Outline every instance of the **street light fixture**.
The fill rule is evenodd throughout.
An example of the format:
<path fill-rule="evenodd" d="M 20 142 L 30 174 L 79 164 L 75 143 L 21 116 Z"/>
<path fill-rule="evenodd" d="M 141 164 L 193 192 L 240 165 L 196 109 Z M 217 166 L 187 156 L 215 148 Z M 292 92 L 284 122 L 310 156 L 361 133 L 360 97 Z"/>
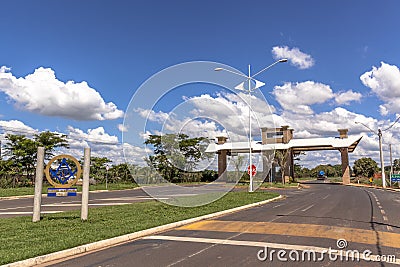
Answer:
<path fill-rule="evenodd" d="M 251 142 L 252 138 L 251 117 L 251 93 L 257 89 L 265 85 L 264 83 L 255 79 L 254 77 L 267 70 L 276 64 L 286 62 L 289 60 L 285 59 L 279 59 L 270 65 L 261 70 L 255 74 L 251 76 L 251 67 L 252 66 L 248 65 L 248 74 L 247 76 L 239 72 L 234 71 L 219 67 L 214 69 L 216 71 L 225 71 L 242 77 L 246 78 L 246 81 L 241 83 L 235 87 L 235 89 L 247 92 L 249 97 L 249 163 L 250 169 L 249 173 L 250 179 L 249 192 L 253 192 L 253 178 L 252 169 L 253 171 L 252 164 L 252 151 Z M 254 88 L 251 88 L 251 83 L 252 79 L 255 83 Z M 247 80 L 248 84 L 247 90 L 244 85 Z"/>

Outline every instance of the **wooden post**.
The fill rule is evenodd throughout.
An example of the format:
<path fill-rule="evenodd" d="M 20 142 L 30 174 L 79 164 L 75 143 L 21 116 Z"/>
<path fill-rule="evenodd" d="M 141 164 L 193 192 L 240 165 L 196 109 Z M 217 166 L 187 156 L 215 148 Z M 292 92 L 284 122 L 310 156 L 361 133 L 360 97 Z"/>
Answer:
<path fill-rule="evenodd" d="M 89 192 L 89 184 L 90 164 L 90 148 L 85 148 L 84 151 L 84 160 L 83 173 L 82 192 L 81 213 L 81 220 L 86 221 L 88 218 L 88 212 Z"/>
<path fill-rule="evenodd" d="M 35 222 L 40 221 L 41 209 L 42 188 L 44 169 L 44 147 L 38 147 L 37 154 L 37 164 L 36 169 L 35 184 L 34 203 L 33 212 L 33 216 L 32 221 Z"/>

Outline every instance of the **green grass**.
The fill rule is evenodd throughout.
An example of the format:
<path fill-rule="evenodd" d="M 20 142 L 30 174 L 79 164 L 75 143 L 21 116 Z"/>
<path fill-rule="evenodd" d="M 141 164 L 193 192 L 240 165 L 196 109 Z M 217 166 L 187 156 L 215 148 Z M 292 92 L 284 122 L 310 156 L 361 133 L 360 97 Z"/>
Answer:
<path fill-rule="evenodd" d="M 34 193 L 34 187 L 22 187 L 18 188 L 0 188 L 0 197 L 20 196 L 27 195 L 33 195 Z M 110 183 L 106 186 L 108 190 L 116 190 L 131 189 L 139 186 L 133 183 Z M 90 191 L 101 190 L 105 190 L 106 188 L 105 184 L 99 184 L 95 185 L 90 185 L 89 189 Z M 47 194 L 47 188 L 51 187 L 53 186 L 43 186 L 42 192 L 43 194 Z M 73 186 L 78 188 L 78 192 L 82 192 L 82 187 L 80 186 Z"/>
<path fill-rule="evenodd" d="M 260 187 L 263 188 L 290 188 L 297 187 L 298 183 L 296 182 L 281 184 L 283 183 L 277 183 L 263 182 Z"/>
<path fill-rule="evenodd" d="M 262 192 L 230 192 L 222 198 L 205 206 L 188 208 L 171 206 L 155 201 L 151 201 L 119 206 L 112 206 L 89 209 L 89 220 L 83 223 L 80 219 L 80 212 L 76 211 L 45 215 L 41 221 L 36 223 L 31 223 L 32 217 L 0 218 L 0 265 L 25 259 L 105 239 L 154 227 L 181 220 L 195 217 L 276 197 L 278 194 Z"/>

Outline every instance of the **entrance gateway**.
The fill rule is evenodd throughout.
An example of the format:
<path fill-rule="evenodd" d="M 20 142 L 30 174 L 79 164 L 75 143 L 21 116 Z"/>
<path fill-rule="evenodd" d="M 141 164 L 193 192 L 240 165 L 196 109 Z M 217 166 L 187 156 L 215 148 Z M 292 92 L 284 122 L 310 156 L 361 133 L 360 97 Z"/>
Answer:
<path fill-rule="evenodd" d="M 287 151 L 288 155 L 284 169 L 284 178 L 288 180 L 290 176 L 294 178 L 294 156 L 307 151 L 331 150 L 335 150 L 339 151 L 341 155 L 342 175 L 343 184 L 349 184 L 350 180 L 349 153 L 353 152 L 361 140 L 363 136 L 348 136 L 348 129 L 338 129 L 339 137 L 297 139 L 293 138 L 293 129 L 290 129 L 289 126 L 282 126 L 279 128 L 261 128 L 262 138 L 262 142 L 252 141 L 250 146 L 252 153 L 260 153 L 264 151 L 278 150 Z M 227 156 L 239 153 L 249 153 L 249 142 L 226 142 L 228 138 L 224 136 L 218 136 L 216 144 L 212 143 L 207 147 L 206 152 L 216 153 L 218 156 L 218 176 L 226 179 Z"/>

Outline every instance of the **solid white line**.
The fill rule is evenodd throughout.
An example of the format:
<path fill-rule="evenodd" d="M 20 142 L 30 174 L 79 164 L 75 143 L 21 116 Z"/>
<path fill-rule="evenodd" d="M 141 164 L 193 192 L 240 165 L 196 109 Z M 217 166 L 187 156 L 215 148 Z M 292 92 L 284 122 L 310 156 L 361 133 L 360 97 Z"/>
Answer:
<path fill-rule="evenodd" d="M 0 209 L 0 211 L 5 211 L 9 210 L 22 209 L 29 208 L 33 208 L 33 206 L 25 206 L 23 207 L 14 207 L 10 208 Z"/>
<path fill-rule="evenodd" d="M 304 212 L 308 210 L 314 206 L 316 204 L 313 204 L 308 207 L 302 210 Z"/>
<path fill-rule="evenodd" d="M 0 215 L 18 215 L 30 214 L 34 213 L 31 211 L 26 211 L 28 212 L 0 212 Z M 44 214 L 59 213 L 64 211 L 43 211 L 40 213 Z"/>
<path fill-rule="evenodd" d="M 186 242 L 203 243 L 224 245 L 243 246 L 255 247 L 266 248 L 272 248 L 286 250 L 309 251 L 313 251 L 316 253 L 321 253 L 335 255 L 340 255 L 340 251 L 334 250 L 329 250 L 329 248 L 310 246 L 297 245 L 287 244 L 273 243 L 253 241 L 245 241 L 222 239 L 199 238 L 193 237 L 164 236 L 147 236 L 142 239 L 155 240 L 175 241 Z M 372 255 L 364 257 L 363 253 L 360 253 L 360 259 L 371 261 L 377 261 L 380 255 Z M 389 262 L 393 264 L 400 265 L 400 259 L 396 259 L 395 262 Z M 354 258 L 354 254 L 348 253 L 349 258 Z M 346 251 L 343 249 L 342 255 L 346 255 Z"/>

